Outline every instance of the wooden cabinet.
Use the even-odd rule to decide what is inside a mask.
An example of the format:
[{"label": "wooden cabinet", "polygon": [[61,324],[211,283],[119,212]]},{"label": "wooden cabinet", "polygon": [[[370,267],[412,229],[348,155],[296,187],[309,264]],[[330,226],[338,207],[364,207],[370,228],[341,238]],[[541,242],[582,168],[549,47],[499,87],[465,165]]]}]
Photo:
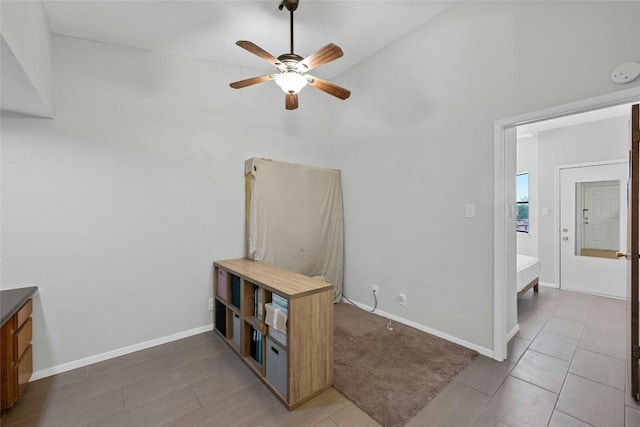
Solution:
[{"label": "wooden cabinet", "polygon": [[32,299],[28,299],[18,310],[2,327],[0,331],[1,349],[0,384],[0,403],[2,409],[12,407],[22,394],[33,372],[32,349],[32,321],[31,316],[33,309]]},{"label": "wooden cabinet", "polygon": [[[215,330],[257,376],[263,381],[288,409],[293,409],[333,385],[333,285],[270,265],[245,259],[235,259],[214,262]],[[286,334],[275,332],[265,322],[265,305],[279,298],[287,307],[288,317],[286,327]]]}]

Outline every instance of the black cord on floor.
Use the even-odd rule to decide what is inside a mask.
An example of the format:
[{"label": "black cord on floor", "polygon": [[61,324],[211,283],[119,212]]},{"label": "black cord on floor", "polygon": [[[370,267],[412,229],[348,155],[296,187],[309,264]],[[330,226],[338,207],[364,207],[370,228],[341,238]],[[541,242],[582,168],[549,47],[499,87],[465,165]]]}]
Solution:
[{"label": "black cord on floor", "polygon": [[[368,312],[372,313],[376,310],[377,306],[377,296],[375,292],[373,292],[375,302],[374,305],[373,309],[369,311],[363,309],[350,300],[343,292],[342,297],[343,298],[349,303],[355,307],[360,309],[364,311],[368,311]],[[386,327],[389,331],[395,330],[391,327],[392,321],[390,317],[388,317],[389,322]]]},{"label": "black cord on floor", "polygon": [[374,291],[373,293],[375,302],[374,305],[373,309],[369,311],[363,309],[351,301],[343,292],[342,297],[346,300],[352,305],[365,311],[372,312],[370,313],[374,312],[377,307],[377,297]]}]

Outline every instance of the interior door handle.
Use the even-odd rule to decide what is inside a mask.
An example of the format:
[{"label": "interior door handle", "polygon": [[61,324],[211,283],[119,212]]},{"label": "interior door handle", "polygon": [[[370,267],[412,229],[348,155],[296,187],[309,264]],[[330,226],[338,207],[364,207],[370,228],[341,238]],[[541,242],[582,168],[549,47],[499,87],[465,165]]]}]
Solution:
[{"label": "interior door handle", "polygon": [[630,254],[616,251],[616,257],[619,258],[623,258],[628,259],[630,258]]},{"label": "interior door handle", "polygon": [[563,236],[562,239],[564,241],[568,241],[569,238],[567,236]]}]

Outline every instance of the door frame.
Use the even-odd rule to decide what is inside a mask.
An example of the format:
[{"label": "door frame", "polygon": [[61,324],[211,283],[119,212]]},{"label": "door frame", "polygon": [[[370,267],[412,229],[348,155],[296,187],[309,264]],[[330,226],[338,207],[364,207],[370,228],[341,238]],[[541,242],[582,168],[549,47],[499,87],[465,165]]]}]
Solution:
[{"label": "door frame", "polygon": [[625,256],[628,264],[627,277],[628,295],[630,294],[630,307],[629,314],[631,339],[630,346],[630,360],[631,392],[632,398],[636,401],[640,400],[639,392],[640,380],[638,373],[640,355],[638,354],[639,332],[638,299],[638,269],[639,265],[638,231],[639,176],[640,171],[638,163],[639,159],[640,131],[640,108],[639,104],[633,104],[631,110],[629,153],[629,179],[627,195],[628,199],[628,213],[627,250]]},{"label": "door frame", "polygon": [[[555,263],[554,274],[557,281],[556,286],[558,288],[562,290],[560,265],[561,261],[561,235],[560,228],[561,220],[560,216],[561,212],[561,185],[560,178],[561,170],[566,169],[572,169],[586,167],[622,164],[628,164],[629,160],[627,159],[618,159],[616,160],[609,160],[593,162],[588,162],[576,164],[556,165],[554,172],[555,200],[556,208],[554,214],[554,237],[555,241],[554,250],[554,255]],[[622,245],[618,250],[626,248],[626,244],[623,248]],[[620,197],[622,198],[622,193]]]},{"label": "door frame", "polygon": [[[515,233],[510,233],[511,219],[515,211],[515,194],[511,194],[512,186],[510,181],[516,172],[516,127],[545,120],[626,104],[637,103],[640,99],[638,86],[575,102],[498,120],[494,124],[494,246],[494,275],[493,298],[494,313],[493,320],[493,359],[501,361],[507,358],[507,342],[517,332],[517,328],[507,331],[509,301],[513,300],[515,310],[515,297],[507,292],[507,286],[510,280],[508,267],[516,264],[515,250],[508,251],[509,246],[515,248],[515,240],[511,243],[510,239],[515,239]],[[515,284],[515,276],[510,279]]]}]

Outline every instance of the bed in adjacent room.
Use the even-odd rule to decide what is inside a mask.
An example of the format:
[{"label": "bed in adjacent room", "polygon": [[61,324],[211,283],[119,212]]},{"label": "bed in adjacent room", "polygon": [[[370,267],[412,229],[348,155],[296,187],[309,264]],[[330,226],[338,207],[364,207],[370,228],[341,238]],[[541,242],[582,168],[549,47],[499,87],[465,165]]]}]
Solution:
[{"label": "bed in adjacent room", "polygon": [[517,296],[519,297],[525,294],[529,290],[533,287],[534,292],[538,292],[538,285],[540,270],[540,262],[538,258],[525,255],[517,254]]}]

